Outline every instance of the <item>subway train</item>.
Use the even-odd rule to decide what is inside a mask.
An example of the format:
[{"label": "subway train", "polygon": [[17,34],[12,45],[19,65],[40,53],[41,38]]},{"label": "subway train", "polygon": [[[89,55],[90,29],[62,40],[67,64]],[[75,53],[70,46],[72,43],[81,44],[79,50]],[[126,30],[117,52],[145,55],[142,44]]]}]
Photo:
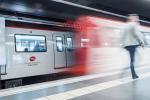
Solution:
[{"label": "subway train", "polygon": [[[73,54],[74,50],[73,43],[73,33],[71,29],[67,29],[60,27],[56,26],[44,25],[30,23],[13,21],[6,21],[5,18],[1,18],[0,21],[1,21],[0,30],[1,34],[0,35],[1,39],[0,40],[0,58],[1,74],[2,88],[8,88],[13,87],[20,86],[24,84],[28,84],[38,82],[40,82],[40,80],[45,80],[45,79],[50,77],[49,74],[53,74],[62,72],[69,68],[70,67],[72,67],[74,62],[73,58],[74,58]],[[55,77],[55,75],[52,76]]]},{"label": "subway train", "polygon": [[[124,69],[128,64],[129,60],[127,52],[121,48],[121,44],[120,40],[121,34],[121,30],[125,24],[125,22],[106,18],[89,16],[82,16],[73,21],[70,23],[65,23],[65,27],[53,26],[22,22],[12,21],[6,21],[5,18],[0,18],[1,25],[0,26],[0,48],[1,46],[0,53],[1,79],[2,83],[2,88],[7,88],[19,86],[33,83],[40,82],[40,80],[49,80],[50,76],[48,75],[53,75],[55,78],[55,73],[59,73],[64,72],[76,74],[79,73],[89,74],[90,73],[96,73]],[[145,40],[147,47],[143,49],[139,47],[138,52],[139,50],[142,54],[138,60],[137,58],[137,66],[145,66],[150,64],[148,60],[150,54],[148,46],[150,43],[150,28],[146,26],[141,26],[141,31]]]}]

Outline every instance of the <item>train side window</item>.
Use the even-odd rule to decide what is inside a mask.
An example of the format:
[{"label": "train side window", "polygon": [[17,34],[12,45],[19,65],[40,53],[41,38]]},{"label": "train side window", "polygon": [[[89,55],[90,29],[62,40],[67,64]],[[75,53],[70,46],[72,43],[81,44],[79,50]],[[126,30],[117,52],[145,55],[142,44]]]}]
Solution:
[{"label": "train side window", "polygon": [[59,36],[56,36],[56,47],[58,52],[63,52],[64,51],[63,44],[63,38]]},{"label": "train side window", "polygon": [[46,52],[47,50],[46,40],[46,36],[42,35],[36,35],[22,34],[15,34],[15,48],[16,52]]},{"label": "train side window", "polygon": [[144,41],[147,46],[150,46],[150,33],[148,32],[141,32],[143,37],[142,37]]},{"label": "train side window", "polygon": [[67,49],[68,51],[72,51],[73,49],[73,44],[72,37],[69,37],[65,40],[67,40]]}]

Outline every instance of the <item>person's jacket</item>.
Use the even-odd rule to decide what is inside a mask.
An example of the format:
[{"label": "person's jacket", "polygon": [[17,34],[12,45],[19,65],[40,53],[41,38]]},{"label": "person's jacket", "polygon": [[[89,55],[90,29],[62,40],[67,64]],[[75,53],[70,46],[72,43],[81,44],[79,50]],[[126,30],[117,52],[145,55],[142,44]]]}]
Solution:
[{"label": "person's jacket", "polygon": [[122,38],[121,39],[123,47],[128,46],[136,45],[145,44],[144,41],[144,39],[142,33],[140,31],[139,27],[139,23],[133,22],[128,22],[123,29],[121,33],[122,33]]}]

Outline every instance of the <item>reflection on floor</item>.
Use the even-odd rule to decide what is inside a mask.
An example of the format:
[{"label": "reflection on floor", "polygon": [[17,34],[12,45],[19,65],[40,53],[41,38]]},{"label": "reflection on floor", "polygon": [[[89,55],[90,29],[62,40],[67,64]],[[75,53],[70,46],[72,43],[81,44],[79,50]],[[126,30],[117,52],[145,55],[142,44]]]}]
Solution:
[{"label": "reflection on floor", "polygon": [[121,71],[116,71],[104,73],[89,75],[72,78],[64,79],[56,81],[51,82],[47,82],[33,85],[26,86],[3,90],[0,91],[0,100],[150,100],[149,90],[150,90],[149,84],[150,82],[150,67],[145,67],[137,68],[138,76],[139,74],[140,78],[135,80],[131,79],[130,70],[125,73]]}]

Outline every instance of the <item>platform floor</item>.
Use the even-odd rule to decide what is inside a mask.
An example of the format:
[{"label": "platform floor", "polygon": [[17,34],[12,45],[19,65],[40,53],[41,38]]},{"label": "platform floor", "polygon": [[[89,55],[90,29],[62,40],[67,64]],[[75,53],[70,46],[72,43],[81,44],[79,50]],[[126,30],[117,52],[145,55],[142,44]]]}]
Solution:
[{"label": "platform floor", "polygon": [[149,65],[144,67],[140,67],[136,69],[139,76],[139,78],[135,80],[131,79],[130,71],[128,68],[128,71],[124,70],[121,71],[119,70],[108,72],[96,74],[87,75],[78,77],[63,79],[55,81],[42,83],[14,88],[10,89],[1,90],[0,93],[0,100],[150,100],[150,69]]}]

